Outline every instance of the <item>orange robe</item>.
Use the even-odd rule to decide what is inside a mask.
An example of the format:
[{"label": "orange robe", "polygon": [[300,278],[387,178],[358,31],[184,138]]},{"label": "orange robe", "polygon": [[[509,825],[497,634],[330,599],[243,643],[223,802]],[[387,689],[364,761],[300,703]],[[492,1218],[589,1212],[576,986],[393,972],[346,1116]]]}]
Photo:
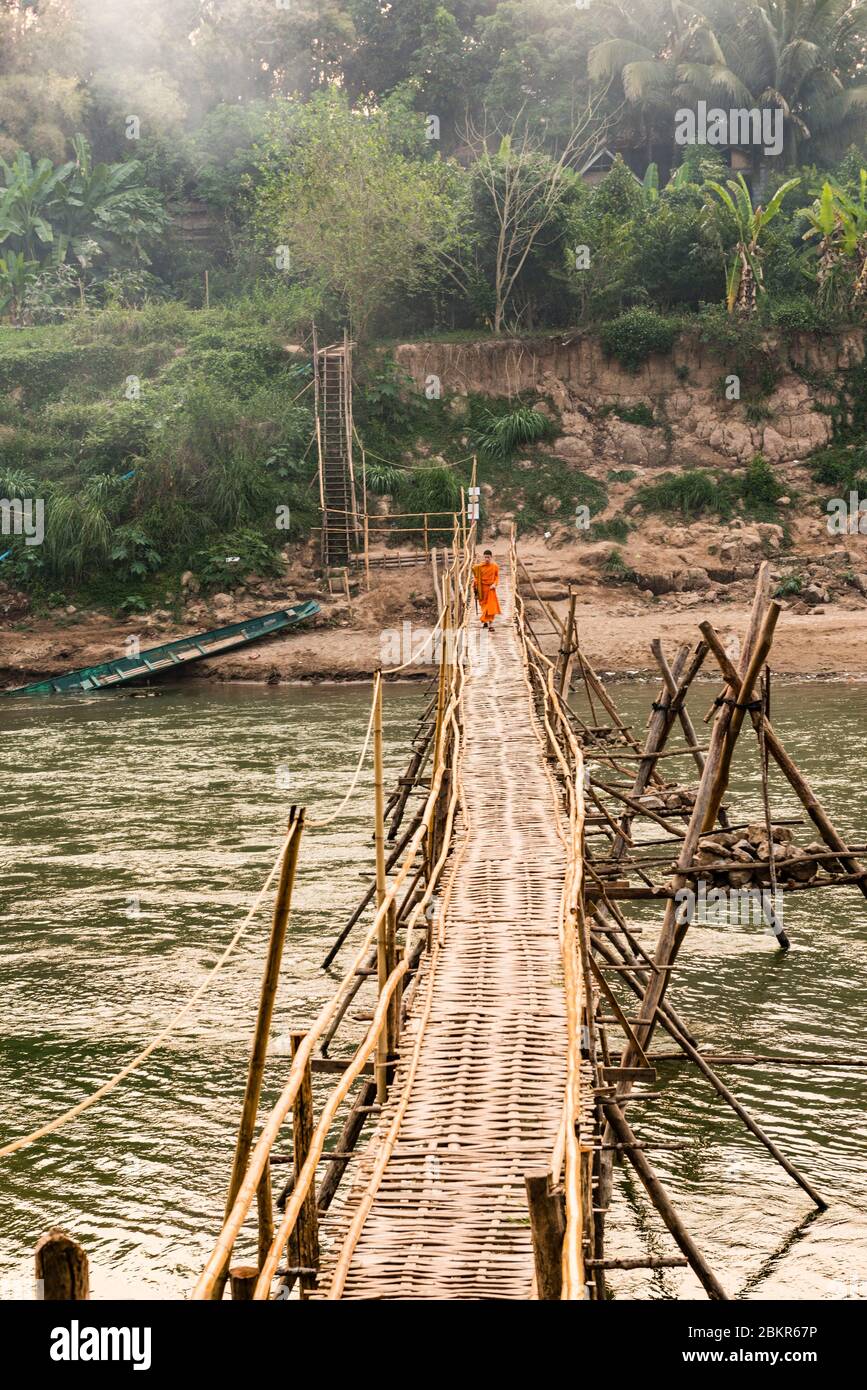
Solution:
[{"label": "orange robe", "polygon": [[480,605],[480,617],[482,624],[486,625],[493,622],[494,617],[501,613],[497,595],[496,588],[499,578],[499,568],[496,563],[490,562],[474,567],[474,589]]}]

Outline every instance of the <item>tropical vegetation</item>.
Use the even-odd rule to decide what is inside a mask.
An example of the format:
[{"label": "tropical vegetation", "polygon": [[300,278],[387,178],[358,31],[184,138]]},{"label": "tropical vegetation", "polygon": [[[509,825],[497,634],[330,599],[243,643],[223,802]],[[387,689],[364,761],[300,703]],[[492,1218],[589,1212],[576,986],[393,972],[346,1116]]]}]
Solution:
[{"label": "tropical vegetation", "polygon": [[[438,396],[414,398],[379,349],[386,343],[431,335],[506,335],[592,328],[609,354],[631,369],[670,347],[684,327],[727,351],[753,395],[746,408],[759,418],[773,373],[761,337],[865,323],[867,312],[867,0],[412,0],[217,0],[0,0],[0,497],[22,494],[24,485],[52,501],[45,547],[0,546],[0,576],[59,594],[96,574],[112,601],[149,598],[190,566],[223,584],[272,567],[287,536],[303,536],[313,519],[310,372],[298,350],[315,320],[323,342],[350,330],[356,343],[356,426],[366,442],[369,490],[400,496],[404,506],[453,506],[467,453],[477,449],[504,486],[517,451],[530,453],[555,427],[531,402],[471,403],[460,417]],[[699,107],[769,111],[783,131],[778,154],[751,143],[679,144],[677,113]],[[562,487],[554,463],[539,464],[525,518]],[[846,406],[847,429],[867,422],[857,392]],[[699,505],[706,481],[686,480],[683,505]],[[412,466],[413,442],[424,434],[432,460]],[[273,525],[278,506],[290,517],[285,531]]]}]

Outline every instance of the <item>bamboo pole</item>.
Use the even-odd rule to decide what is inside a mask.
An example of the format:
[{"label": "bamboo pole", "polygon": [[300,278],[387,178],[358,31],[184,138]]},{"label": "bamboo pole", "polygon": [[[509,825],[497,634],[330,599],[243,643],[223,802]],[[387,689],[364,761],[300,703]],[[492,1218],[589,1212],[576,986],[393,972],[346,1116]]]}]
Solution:
[{"label": "bamboo pole", "polygon": [[[831,850],[839,851],[840,862],[853,874],[863,895],[867,898],[867,869],[851,854],[845,841],[836,829],[811,786],[787,752],[769,720],[760,711],[749,711],[757,733],[763,721],[766,746]],[[727,680],[734,674],[734,669],[712,625],[702,623],[702,630]]]},{"label": "bamboo pole", "polygon": [[[304,809],[293,806],[290,811],[287,842],[284,853],[273,911],[271,931],[262,982],[240,1121],[225,1208],[225,1217],[231,1212],[243,1179],[251,1149],[253,1132],[258,1111],[274,1007],[289,916],[305,815]],[[215,1298],[221,1299],[228,1269],[226,1261],[215,1290]],[[260,1221],[263,1214],[260,1206]]]},{"label": "bamboo pole", "polygon": [[716,769],[712,791],[703,827],[706,831],[713,827],[718,809],[728,785],[734,748],[743,724],[747,704],[752,698],[753,690],[772,643],[774,630],[782,609],[779,603],[773,601],[768,605],[757,641],[751,653],[725,732],[725,741],[718,767]]},{"label": "bamboo pole", "polygon": [[[293,1104],[293,1153],[294,1177],[297,1181],[309,1153],[314,1124],[312,1081],[312,1070],[309,1059],[305,1065],[303,1081]],[[295,1230],[298,1265],[303,1269],[318,1269],[320,1260],[316,1186],[312,1183],[300,1210]],[[316,1285],[316,1276],[302,1272],[299,1276],[302,1299]],[[302,1031],[291,1034],[291,1053],[293,1062],[305,1035]],[[259,1268],[265,1263],[262,1258]]]},{"label": "bamboo pole", "polygon": [[[698,739],[689,714],[683,702],[683,696],[679,693],[675,676],[663,652],[660,639],[656,638],[651,643],[651,649],[660,669],[667,692],[670,698],[670,709],[675,710],[689,749],[700,774],[704,769],[704,759],[702,751],[698,746]],[[703,662],[708,649],[704,642],[696,650],[696,656],[700,652],[700,661]]]},{"label": "bamboo pole", "polygon": [[565,1219],[562,1195],[552,1191],[553,1186],[550,1171],[539,1170],[526,1174],[525,1180],[534,1257],[536,1296],[541,1301],[560,1301],[562,1292],[562,1257],[565,1228]]},{"label": "bamboo pole", "polygon": [[55,1227],[46,1232],[40,1239],[35,1250],[35,1276],[37,1288],[37,1297],[42,1301],[87,1301],[90,1297],[88,1257],[83,1248],[63,1230]]},{"label": "bamboo pole", "polygon": [[364,518],[364,558],[366,591],[370,592],[370,564],[369,541],[369,518],[365,509]]},{"label": "bamboo pole", "polygon": [[263,1172],[257,1188],[257,1217],[258,1223],[257,1246],[257,1258],[259,1271],[261,1270],[270,1248],[274,1232],[273,1207],[271,1185],[270,1167],[266,1167]]},{"label": "bamboo pole", "polygon": [[570,585],[569,594],[569,606],[567,620],[560,648],[557,679],[558,694],[562,699],[568,687],[569,670],[574,647],[575,611],[577,595],[574,589]]},{"label": "bamboo pole", "polygon": [[258,1276],[257,1266],[251,1265],[237,1265],[231,1267],[229,1274],[231,1293],[232,1301],[252,1301],[254,1291]]},{"label": "bamboo pole", "polygon": [[[376,863],[376,901],[378,910],[382,909],[387,891],[385,860],[384,793],[382,703],[382,673],[377,671],[374,698],[374,832]],[[378,993],[382,995],[389,975],[388,964],[388,924],[385,912],[380,912],[377,930],[377,975]],[[377,1040],[376,1061],[377,1099],[382,1104],[387,1096],[388,1032],[384,1026]]]},{"label": "bamboo pole", "polygon": [[728,1301],[728,1296],[695,1244],[666,1193],[664,1187],[641,1149],[637,1145],[636,1137],[617,1103],[602,1096],[601,1102],[608,1124],[617,1137],[656,1209],[711,1300],[716,1301]]}]

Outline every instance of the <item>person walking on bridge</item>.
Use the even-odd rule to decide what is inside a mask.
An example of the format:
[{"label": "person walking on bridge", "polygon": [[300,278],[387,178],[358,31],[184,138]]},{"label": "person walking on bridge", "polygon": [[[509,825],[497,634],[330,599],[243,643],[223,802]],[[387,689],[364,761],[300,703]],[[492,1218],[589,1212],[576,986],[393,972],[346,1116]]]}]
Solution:
[{"label": "person walking on bridge", "polygon": [[483,628],[492,629],[495,617],[501,613],[497,593],[497,586],[499,579],[499,566],[494,562],[492,553],[489,549],[484,551],[483,563],[474,567],[474,590],[479,603],[480,618]]}]

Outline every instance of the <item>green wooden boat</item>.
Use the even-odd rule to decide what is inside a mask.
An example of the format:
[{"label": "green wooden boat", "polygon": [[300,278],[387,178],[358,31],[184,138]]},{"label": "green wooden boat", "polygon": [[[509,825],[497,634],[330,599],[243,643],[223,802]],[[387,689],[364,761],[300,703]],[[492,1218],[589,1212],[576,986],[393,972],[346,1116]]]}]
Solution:
[{"label": "green wooden boat", "polygon": [[167,643],[142,651],[138,655],[121,658],[0,693],[9,696],[91,692],[113,688],[156,675],[200,659],[228,651],[297,625],[317,613],[320,605],[310,600],[303,603],[259,617]]}]

